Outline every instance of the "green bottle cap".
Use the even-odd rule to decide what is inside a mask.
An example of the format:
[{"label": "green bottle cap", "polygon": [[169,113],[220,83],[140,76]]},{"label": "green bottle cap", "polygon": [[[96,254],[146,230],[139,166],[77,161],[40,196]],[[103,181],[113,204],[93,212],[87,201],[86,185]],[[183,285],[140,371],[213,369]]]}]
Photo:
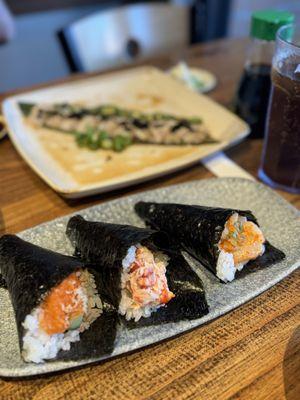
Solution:
[{"label": "green bottle cap", "polygon": [[257,11],[252,14],[251,25],[251,36],[260,39],[268,41],[276,40],[276,33],[281,26],[292,23],[294,20],[294,15],[289,12],[273,10],[260,10],[262,11]]}]

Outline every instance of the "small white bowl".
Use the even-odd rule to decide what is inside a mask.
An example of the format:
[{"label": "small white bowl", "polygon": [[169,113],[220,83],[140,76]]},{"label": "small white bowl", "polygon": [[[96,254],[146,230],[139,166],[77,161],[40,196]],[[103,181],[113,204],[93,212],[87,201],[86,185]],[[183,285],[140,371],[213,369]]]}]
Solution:
[{"label": "small white bowl", "polygon": [[[193,67],[189,67],[184,63],[179,63],[168,71],[171,76],[179,80],[191,89],[197,92],[206,93],[214,89],[217,83],[217,79],[215,75],[208,71],[203,69]],[[193,78],[200,81],[202,84],[200,87],[192,82]]]}]

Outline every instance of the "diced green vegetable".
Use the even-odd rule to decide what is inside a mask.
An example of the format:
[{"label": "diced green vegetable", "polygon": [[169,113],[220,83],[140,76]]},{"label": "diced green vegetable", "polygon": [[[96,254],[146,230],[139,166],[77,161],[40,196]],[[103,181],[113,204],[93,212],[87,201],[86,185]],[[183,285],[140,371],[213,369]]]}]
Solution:
[{"label": "diced green vegetable", "polygon": [[100,147],[99,134],[96,130],[92,128],[88,128],[87,133],[87,142],[88,148],[92,150],[96,150]]},{"label": "diced green vegetable", "polygon": [[192,117],[187,119],[189,123],[194,124],[201,124],[203,122],[201,118],[197,117]]},{"label": "diced green vegetable", "polygon": [[78,132],[74,132],[75,136],[75,138],[76,142],[79,147],[86,147],[88,143],[87,136],[85,133]]},{"label": "diced green vegetable", "polygon": [[110,137],[109,136],[107,132],[105,131],[99,131],[99,141],[101,142],[106,139]]},{"label": "diced green vegetable", "polygon": [[99,111],[101,116],[105,117],[109,117],[113,116],[118,115],[118,113],[119,109],[117,107],[110,105],[101,106]]},{"label": "diced green vegetable", "polygon": [[91,141],[88,143],[88,148],[92,150],[96,150],[99,149],[99,144],[97,142]]},{"label": "diced green vegetable", "polygon": [[81,315],[80,315],[76,317],[70,321],[69,330],[75,330],[79,328],[83,320],[83,316]]},{"label": "diced green vegetable", "polygon": [[113,139],[113,147],[114,151],[119,152],[123,151],[123,150],[131,144],[131,140],[128,136],[118,135]]},{"label": "diced green vegetable", "polygon": [[139,119],[142,115],[143,114],[138,111],[131,111],[129,116],[133,119]]},{"label": "diced green vegetable", "polygon": [[80,147],[86,147],[92,150],[96,150],[101,148],[106,149],[112,149],[117,152],[119,152],[123,150],[131,144],[131,138],[126,133],[122,135],[120,134],[113,138],[109,137],[109,134],[105,131],[98,131],[88,126],[85,133],[77,132],[73,132],[75,136],[76,142]]},{"label": "diced green vegetable", "polygon": [[155,120],[175,120],[178,119],[174,116],[167,114],[157,112],[152,114],[152,118]]},{"label": "diced green vegetable", "polygon": [[113,147],[113,143],[112,139],[108,138],[106,140],[105,138],[102,142],[101,140],[101,147],[104,149],[112,149]]},{"label": "diced green vegetable", "polygon": [[117,115],[120,117],[128,117],[126,118],[130,117],[129,112],[128,110],[120,109],[118,109]]},{"label": "diced green vegetable", "polygon": [[113,147],[114,151],[119,152],[121,152],[124,148],[123,140],[121,136],[118,136],[114,138],[113,143]]}]

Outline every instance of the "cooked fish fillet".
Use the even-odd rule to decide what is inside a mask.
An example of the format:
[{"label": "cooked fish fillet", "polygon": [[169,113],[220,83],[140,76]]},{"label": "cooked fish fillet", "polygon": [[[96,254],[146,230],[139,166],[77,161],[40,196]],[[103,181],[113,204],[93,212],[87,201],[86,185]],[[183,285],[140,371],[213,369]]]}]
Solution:
[{"label": "cooked fish fillet", "polygon": [[53,105],[34,105],[31,109],[29,115],[30,120],[36,125],[67,132],[84,134],[88,129],[106,133],[111,138],[122,135],[129,137],[132,142],[175,145],[186,144],[190,144],[195,145],[204,143],[215,142],[209,133],[207,128],[201,119],[197,118],[188,118],[180,117],[168,114],[156,113],[147,114],[130,110],[121,109],[112,105],[104,105],[94,108],[83,108],[82,106],[67,104],[55,104]]}]

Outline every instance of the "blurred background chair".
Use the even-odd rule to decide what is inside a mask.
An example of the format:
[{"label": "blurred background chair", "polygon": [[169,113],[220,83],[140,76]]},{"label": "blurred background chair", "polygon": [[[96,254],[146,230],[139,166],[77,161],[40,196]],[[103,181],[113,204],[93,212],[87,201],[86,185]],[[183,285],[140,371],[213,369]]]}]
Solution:
[{"label": "blurred background chair", "polygon": [[[10,41],[11,34],[4,36],[5,43],[0,44],[0,92],[11,90],[64,77],[74,70],[83,70],[84,68],[73,61],[73,65],[70,69],[71,56],[66,33],[66,44],[64,51],[56,33],[62,29],[64,33],[75,24],[95,16],[112,12],[121,8],[133,7],[139,4],[145,4],[145,0],[4,0],[13,16],[15,34]],[[155,6],[158,2],[174,8],[174,4],[182,6],[183,23],[187,23],[189,34],[188,43],[197,43],[228,36],[233,37],[248,36],[250,18],[252,11],[264,8],[287,9],[300,18],[300,0],[294,0],[165,0],[149,0],[149,6]],[[101,56],[101,50],[106,37],[105,35],[100,42],[95,42],[95,52],[98,58],[105,60],[107,66],[117,66],[143,57],[151,56],[149,48],[143,45],[125,24],[126,29],[120,30],[112,17],[112,28],[114,35],[121,34],[113,43],[118,45],[119,56],[115,64],[109,64],[114,60],[108,58],[106,52]],[[128,19],[127,23],[144,30],[150,40],[151,47],[156,41],[156,15],[152,20],[153,32],[149,33],[150,23],[143,28],[142,14],[136,13],[137,20]],[[175,39],[185,31],[181,32],[182,23],[178,21],[176,17],[172,17],[165,23],[169,25],[167,31],[172,30],[171,39]],[[165,47],[164,34],[158,31],[164,45],[160,44],[158,49]],[[110,25],[105,33],[109,39],[112,35]],[[170,42],[168,51],[172,51],[171,47],[181,46],[174,41],[174,46]],[[0,7],[0,19],[7,20]],[[157,21],[161,19],[160,10],[158,6]],[[126,42],[123,36],[123,31],[127,32]],[[68,60],[66,57],[66,51],[70,52]],[[96,34],[91,33],[93,41]],[[188,13],[188,22],[185,18]],[[153,46],[150,51],[155,51]]]},{"label": "blurred background chair", "polygon": [[12,39],[14,35],[15,31],[14,23],[13,18],[10,11],[7,6],[4,0],[0,0],[0,44],[8,41]]},{"label": "blurred background chair", "polygon": [[[115,14],[115,10],[143,5],[146,0],[47,0],[43,1],[31,0],[5,0],[14,17],[15,29],[16,33],[11,41],[0,45],[0,92],[6,91],[48,81],[67,76],[70,72],[117,66],[157,54],[164,51],[168,52],[180,47],[183,40],[188,40],[187,44],[200,42],[225,36],[226,32],[231,0],[148,0],[148,6],[152,9],[156,8],[157,15],[147,11],[146,24],[144,22],[144,13],[140,7],[137,13],[129,12],[126,20],[120,16],[123,12]],[[95,47],[95,55],[104,62],[99,67],[91,66],[84,66],[83,62],[79,63],[72,51],[76,44],[76,40],[69,45],[68,39],[72,36],[71,27],[94,18],[98,19],[99,14],[110,15],[111,11],[115,15],[119,14],[119,20],[112,18],[107,20],[105,35],[98,42],[94,41],[98,28],[96,23],[95,32],[90,31],[90,35]],[[101,53],[102,49],[107,50],[103,44],[106,38],[113,39],[116,58]],[[171,11],[166,14],[157,3],[163,3],[168,10],[177,9],[176,15]],[[58,31],[65,46],[63,48],[57,34]],[[128,33],[126,40],[123,32]],[[89,42],[85,41],[83,48]],[[164,21],[163,25],[158,21]],[[129,25],[133,25],[133,31]],[[161,25],[160,29],[156,28]]]},{"label": "blurred background chair", "polygon": [[135,4],[116,8],[88,16],[73,23],[59,32],[59,37],[71,70],[83,72],[87,71],[102,70],[163,53],[170,50],[184,48],[190,42],[189,7],[174,5],[170,3],[146,3],[144,4]]}]

